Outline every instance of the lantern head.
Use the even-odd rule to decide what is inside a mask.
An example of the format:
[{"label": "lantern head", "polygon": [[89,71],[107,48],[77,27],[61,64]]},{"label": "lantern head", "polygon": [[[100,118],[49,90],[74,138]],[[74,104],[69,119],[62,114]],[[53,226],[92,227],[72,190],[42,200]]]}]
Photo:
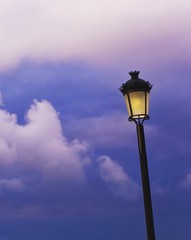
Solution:
[{"label": "lantern head", "polygon": [[129,116],[129,121],[135,121],[137,124],[137,120],[140,124],[140,121],[148,120],[149,118],[148,111],[149,113],[149,94],[152,87],[152,86],[149,82],[139,78],[139,71],[135,71],[133,72],[129,72],[131,79],[129,80],[120,87],[120,90],[124,96]]}]

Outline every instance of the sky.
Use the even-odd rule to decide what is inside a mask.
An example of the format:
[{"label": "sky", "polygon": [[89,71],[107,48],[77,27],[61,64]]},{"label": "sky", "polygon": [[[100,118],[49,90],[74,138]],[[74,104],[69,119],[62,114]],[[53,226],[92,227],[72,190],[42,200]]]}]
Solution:
[{"label": "sky", "polygon": [[144,122],[152,198],[156,236],[156,240],[191,240],[191,142],[190,134],[191,72],[191,40],[190,21],[191,3],[187,0],[163,0],[159,1],[143,0],[54,0],[0,0],[0,183],[0,240],[98,240],[146,240],[146,233],[140,170],[135,124],[129,121],[124,99],[119,89],[120,85],[130,79],[128,72],[139,69],[141,78],[153,84],[150,96],[149,121]]}]

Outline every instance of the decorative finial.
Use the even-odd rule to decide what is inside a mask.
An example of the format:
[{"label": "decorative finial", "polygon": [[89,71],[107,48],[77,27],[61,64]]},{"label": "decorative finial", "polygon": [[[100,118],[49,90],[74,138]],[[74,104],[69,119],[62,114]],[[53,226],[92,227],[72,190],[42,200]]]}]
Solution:
[{"label": "decorative finial", "polygon": [[141,71],[132,71],[128,73],[130,74],[128,75],[130,75],[132,79],[138,79],[139,77],[138,76],[140,72]]}]

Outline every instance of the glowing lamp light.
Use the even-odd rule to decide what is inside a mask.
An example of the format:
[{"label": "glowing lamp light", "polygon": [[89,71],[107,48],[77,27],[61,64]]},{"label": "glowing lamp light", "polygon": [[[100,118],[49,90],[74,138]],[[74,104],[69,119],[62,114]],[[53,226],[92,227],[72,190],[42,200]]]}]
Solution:
[{"label": "glowing lamp light", "polygon": [[131,79],[129,80],[120,87],[120,91],[123,93],[125,100],[129,116],[129,121],[133,121],[138,122],[142,121],[149,119],[149,114],[148,116],[149,108],[149,94],[152,87],[152,86],[149,82],[139,78],[139,71],[135,71],[133,72],[129,72]]}]

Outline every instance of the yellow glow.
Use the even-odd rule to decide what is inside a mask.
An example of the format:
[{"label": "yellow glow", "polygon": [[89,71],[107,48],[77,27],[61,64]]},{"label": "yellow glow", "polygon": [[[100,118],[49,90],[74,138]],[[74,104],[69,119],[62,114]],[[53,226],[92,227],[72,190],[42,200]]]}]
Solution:
[{"label": "yellow glow", "polygon": [[[126,93],[125,95],[125,99],[127,107],[128,112],[130,117],[137,118],[144,118],[146,114],[147,116],[148,114],[148,109],[149,93],[146,93],[147,103],[145,104],[146,99],[145,98],[145,92],[139,91],[135,91],[137,92],[130,92],[129,95],[130,102],[131,106],[131,109],[130,107],[128,97]],[[132,113],[131,111],[132,109]]]}]

